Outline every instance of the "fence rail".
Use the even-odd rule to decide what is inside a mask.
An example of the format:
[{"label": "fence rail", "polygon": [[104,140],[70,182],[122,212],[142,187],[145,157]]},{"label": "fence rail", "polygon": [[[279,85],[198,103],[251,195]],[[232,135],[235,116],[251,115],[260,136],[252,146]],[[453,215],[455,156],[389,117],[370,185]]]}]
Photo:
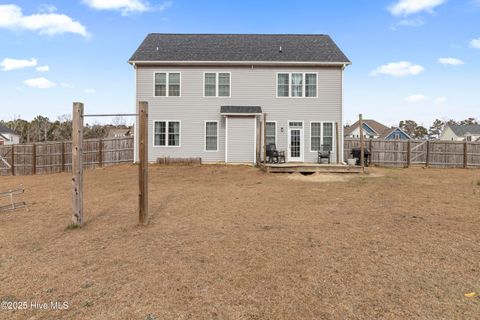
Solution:
[{"label": "fence rail", "polygon": [[[364,141],[364,147],[370,151],[369,163],[381,166],[404,167],[408,167],[412,165],[422,165],[431,167],[452,168],[480,168],[480,142],[437,141],[409,140],[410,141],[369,139]],[[360,147],[360,143],[359,139],[344,139],[344,160],[350,157],[351,150],[356,147]]]},{"label": "fence rail", "polygon": [[[6,145],[0,147],[0,175],[16,175],[45,174],[71,171],[71,150],[72,146],[70,141],[54,142],[28,144]],[[127,162],[133,162],[134,150],[134,142],[132,137],[124,137],[126,138],[103,139],[95,139],[85,140],[83,147],[84,148],[83,157],[84,168],[92,168]]]}]

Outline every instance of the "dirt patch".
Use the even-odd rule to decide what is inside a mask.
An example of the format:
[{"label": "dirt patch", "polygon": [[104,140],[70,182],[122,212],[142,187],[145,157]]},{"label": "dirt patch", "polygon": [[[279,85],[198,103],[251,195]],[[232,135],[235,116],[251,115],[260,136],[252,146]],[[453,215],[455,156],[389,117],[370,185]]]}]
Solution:
[{"label": "dirt patch", "polygon": [[42,310],[0,311],[0,319],[375,319],[459,319],[475,319],[480,313],[480,299],[464,293],[480,292],[480,216],[479,171],[455,169],[368,169],[376,178],[358,177],[338,182],[338,177],[318,176],[318,183],[306,183],[308,178],[288,178],[275,174],[265,174],[255,168],[222,166],[168,167],[152,166],[150,172],[150,224],[146,227],[137,227],[137,167],[127,165],[89,171],[85,174],[85,226],[79,229],[69,229],[71,210],[71,176],[62,174],[0,178],[0,191],[24,184],[30,211],[0,212],[0,301],[68,302],[68,310]]},{"label": "dirt patch", "polygon": [[375,178],[381,177],[384,175],[376,173],[356,174],[341,174],[319,173],[308,174],[294,173],[290,174],[277,174],[281,177],[291,180],[307,182],[325,183],[332,182],[347,182],[358,179]]}]

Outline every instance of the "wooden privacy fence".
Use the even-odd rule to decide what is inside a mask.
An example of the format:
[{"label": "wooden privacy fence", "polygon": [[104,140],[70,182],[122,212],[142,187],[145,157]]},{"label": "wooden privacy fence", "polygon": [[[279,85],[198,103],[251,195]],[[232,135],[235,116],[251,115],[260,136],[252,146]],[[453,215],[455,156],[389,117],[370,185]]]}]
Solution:
[{"label": "wooden privacy fence", "polygon": [[[52,142],[29,144],[23,144],[0,146],[0,175],[19,175],[42,174],[65,172],[71,172],[72,154],[72,144],[70,140],[63,142]],[[124,137],[126,138],[102,139],[96,139],[84,140],[83,145],[83,168],[92,168],[127,162],[133,162],[134,156],[134,142],[133,137]]]},{"label": "wooden privacy fence", "polygon": [[[452,168],[480,168],[480,142],[437,141],[409,140],[410,141],[398,140],[391,140],[369,139],[364,141],[364,147],[370,151],[369,163],[380,166],[407,167],[411,165],[421,165],[433,167]],[[356,147],[360,147],[360,143],[359,139],[344,139],[344,160],[350,157],[351,150]]]}]

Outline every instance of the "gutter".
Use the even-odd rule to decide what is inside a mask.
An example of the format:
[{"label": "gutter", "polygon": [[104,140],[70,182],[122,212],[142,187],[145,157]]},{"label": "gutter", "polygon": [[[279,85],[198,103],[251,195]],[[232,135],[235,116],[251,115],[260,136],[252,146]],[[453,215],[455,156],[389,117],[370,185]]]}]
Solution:
[{"label": "gutter", "polygon": [[351,62],[326,62],[288,61],[282,62],[284,61],[149,61],[133,60],[129,60],[128,63],[135,66],[136,65],[244,65],[251,66],[256,65],[279,66],[336,66],[344,68],[349,65],[351,65]]}]

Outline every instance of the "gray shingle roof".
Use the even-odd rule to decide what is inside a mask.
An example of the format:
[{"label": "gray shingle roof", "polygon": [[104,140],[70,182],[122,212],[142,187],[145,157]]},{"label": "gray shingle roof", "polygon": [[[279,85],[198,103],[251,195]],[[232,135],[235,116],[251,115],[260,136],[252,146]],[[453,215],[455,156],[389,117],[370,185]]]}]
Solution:
[{"label": "gray shingle roof", "polygon": [[230,114],[234,113],[245,114],[261,114],[262,110],[260,106],[221,106],[221,110],[220,113],[223,114]]},{"label": "gray shingle roof", "polygon": [[13,134],[17,135],[18,134],[11,129],[7,127],[0,123],[0,133],[9,134]]},{"label": "gray shingle roof", "polygon": [[351,63],[348,59],[328,35],[246,34],[165,34],[153,33],[148,35],[130,59],[131,62],[145,61],[149,62],[160,61],[175,62],[182,61],[203,61],[208,62],[212,61],[261,62],[311,62],[334,63]]},{"label": "gray shingle roof", "polygon": [[454,125],[449,125],[449,126],[454,133],[458,136],[463,136],[468,133],[473,134],[475,135],[480,134],[480,124],[464,125],[458,125],[452,124]]}]

